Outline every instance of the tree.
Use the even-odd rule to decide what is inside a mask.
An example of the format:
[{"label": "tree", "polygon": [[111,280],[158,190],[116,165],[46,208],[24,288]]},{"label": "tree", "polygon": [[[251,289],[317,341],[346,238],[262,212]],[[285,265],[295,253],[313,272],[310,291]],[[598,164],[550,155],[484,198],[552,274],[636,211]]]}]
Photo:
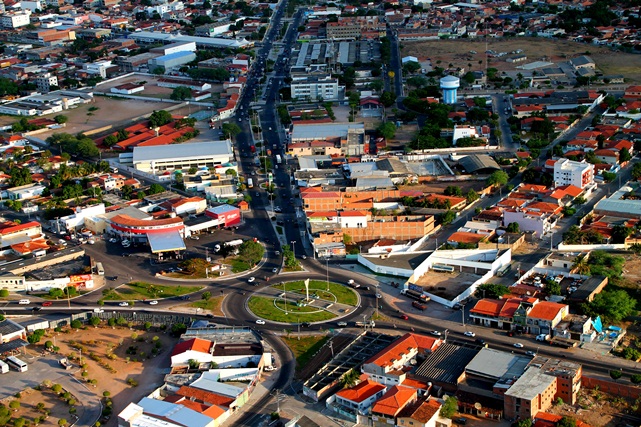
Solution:
[{"label": "tree", "polygon": [[109,135],[103,139],[103,144],[108,147],[111,147],[117,143],[118,143],[118,137],[115,135]]},{"label": "tree", "polygon": [[544,292],[548,294],[549,295],[560,295],[561,293],[561,288],[560,284],[552,280],[548,281],[547,281],[544,287]]},{"label": "tree", "polygon": [[64,115],[57,115],[52,119],[58,124],[64,124],[68,122],[68,117]]},{"label": "tree", "polygon": [[468,203],[472,203],[477,200],[478,200],[480,196],[479,195],[475,190],[471,189],[467,192],[466,197],[467,204]]},{"label": "tree", "polygon": [[76,319],[71,322],[71,327],[75,329],[79,329],[82,328],[82,323],[81,321]]},{"label": "tree", "polygon": [[14,410],[15,410],[19,409],[21,405],[19,401],[17,400],[13,400],[9,403],[9,407]]},{"label": "tree", "polygon": [[396,127],[393,123],[389,122],[383,122],[378,128],[377,130],[379,134],[380,135],[387,140],[393,139],[395,137]]},{"label": "tree", "polygon": [[67,420],[63,418],[61,418],[60,420],[59,418],[58,425],[61,427],[63,427],[67,425]]},{"label": "tree", "polygon": [[447,225],[453,222],[456,218],[456,214],[453,210],[448,210],[444,213],[439,215],[438,218],[439,223],[443,225]]},{"label": "tree", "polygon": [[635,308],[636,304],[636,300],[629,295],[624,289],[617,290],[605,290],[595,296],[592,302],[586,303],[581,306],[584,313],[595,317],[599,315],[609,322],[617,323],[636,312]]},{"label": "tree", "polygon": [[521,234],[520,233],[520,225],[516,222],[512,222],[506,227],[506,231],[509,233]]},{"label": "tree", "polygon": [[639,180],[637,179],[641,178],[641,163],[635,163],[633,166],[631,173],[632,178],[636,180]]},{"label": "tree", "polygon": [[609,373],[610,377],[616,381],[622,377],[622,371],[620,370],[610,370]]},{"label": "tree", "polygon": [[380,98],[380,102],[386,107],[390,107],[391,106],[395,103],[396,99],[396,93],[386,91],[381,94]]},{"label": "tree", "polygon": [[631,374],[630,380],[633,384],[637,384],[641,383],[641,374],[633,374],[632,376]]},{"label": "tree", "polygon": [[447,396],[444,403],[441,407],[440,412],[440,416],[447,418],[451,418],[455,414],[458,409],[458,402],[455,396]]},{"label": "tree", "polygon": [[202,299],[206,301],[208,301],[211,297],[211,292],[207,291],[205,291],[201,296]]},{"label": "tree", "polygon": [[588,263],[588,259],[587,255],[580,255],[575,258],[573,262],[572,269],[582,277],[590,275],[590,267]]},{"label": "tree", "polygon": [[509,293],[509,288],[505,286],[500,284],[486,283],[478,286],[475,296],[480,297],[493,299],[497,299]]},{"label": "tree", "polygon": [[516,427],[532,427],[533,423],[533,421],[529,418],[525,418],[517,421],[514,425]]},{"label": "tree", "polygon": [[150,127],[154,128],[162,126],[169,123],[173,120],[171,114],[165,110],[159,110],[153,112],[149,118],[149,123]]},{"label": "tree", "polygon": [[161,193],[165,191],[165,189],[162,185],[157,183],[152,183],[154,184],[151,184],[147,191],[147,192],[148,195],[152,195]]},{"label": "tree", "polygon": [[463,195],[460,187],[452,185],[445,187],[444,193],[445,195],[450,196],[460,197]]},{"label": "tree", "polygon": [[179,86],[175,88],[174,88],[171,95],[170,94],[170,99],[175,100],[182,101],[187,99],[191,99],[192,95],[191,90],[189,87],[183,86]]},{"label": "tree", "polygon": [[571,417],[565,416],[557,423],[557,427],[576,427],[576,420]]},{"label": "tree", "polygon": [[99,325],[101,321],[101,319],[97,317],[91,317],[90,320],[90,324],[95,327]]},{"label": "tree", "polygon": [[360,376],[359,372],[353,369],[350,369],[341,377],[340,382],[343,388],[347,388],[352,387],[358,383]]},{"label": "tree", "polygon": [[490,186],[502,186],[506,184],[507,184],[509,178],[507,174],[503,171],[495,171],[489,176],[487,180],[487,184]]},{"label": "tree", "polygon": [[9,295],[9,291],[5,289],[1,289],[0,292],[0,298],[7,298]]},{"label": "tree", "polygon": [[238,135],[242,131],[240,127],[235,123],[226,123],[222,125],[222,130],[224,135],[228,138],[233,138]]},{"label": "tree", "polygon": [[259,243],[251,240],[247,240],[240,245],[239,250],[239,257],[246,262],[252,266],[258,263],[262,258],[264,254],[264,247]]},{"label": "tree", "polygon": [[624,147],[619,151],[619,158],[620,162],[626,162],[630,160],[631,159],[631,155],[628,149]]}]

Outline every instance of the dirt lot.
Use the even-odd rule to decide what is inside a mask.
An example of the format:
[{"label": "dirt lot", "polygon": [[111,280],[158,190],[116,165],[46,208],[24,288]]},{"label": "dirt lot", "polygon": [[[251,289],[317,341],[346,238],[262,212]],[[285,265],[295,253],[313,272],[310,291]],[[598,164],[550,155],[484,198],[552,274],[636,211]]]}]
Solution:
[{"label": "dirt lot", "polygon": [[[147,332],[138,327],[131,329],[126,326],[112,328],[105,325],[97,328],[89,326],[84,330],[65,329],[60,333],[50,332],[50,336],[41,339],[42,344],[56,336],[56,345],[60,347],[59,354],[66,356],[78,366],[78,357],[81,351],[84,369],[77,369],[76,377],[80,380],[97,379],[96,392],[101,395],[103,391],[109,391],[113,402],[113,414],[105,426],[117,426],[117,414],[130,402],[139,400],[161,384],[163,379],[162,368],[167,367],[170,352],[177,340],[162,331],[152,328]],[[127,384],[130,377],[140,385],[133,387]],[[86,370],[87,374],[83,377],[82,372]]]},{"label": "dirt lot", "polygon": [[[513,38],[509,39],[487,39],[487,49],[499,52],[510,52],[521,49],[528,58],[526,62],[532,62],[537,60],[556,61],[563,61],[584,54],[588,52],[599,68],[605,74],[622,74],[633,82],[641,82],[641,55],[635,55],[612,51],[607,48],[561,40],[554,40],[539,38]],[[485,40],[467,40],[436,41],[406,41],[402,43],[402,56],[415,56],[420,59],[428,56],[431,60],[433,66],[448,67],[450,63],[455,67],[461,67],[472,71],[485,69]],[[489,66],[502,70],[513,70],[517,64],[506,63],[502,58],[490,58]],[[477,51],[472,55],[470,51]]]},{"label": "dirt lot", "polygon": [[400,185],[398,186],[400,190],[413,190],[422,191],[428,193],[442,194],[447,187],[453,185],[460,187],[463,193],[466,194],[471,188],[478,192],[482,190],[485,186],[485,181],[469,181],[451,182],[435,181],[433,182],[408,185]]},{"label": "dirt lot", "polygon": [[547,412],[563,416],[568,416],[582,421],[593,427],[613,427],[623,422],[628,425],[630,420],[622,420],[618,415],[629,412],[638,414],[638,403],[622,398],[613,396],[598,390],[591,390],[583,388],[579,393],[578,403],[576,407],[565,404],[552,406]]},{"label": "dirt lot", "polygon": [[444,273],[429,271],[427,273],[420,277],[416,284],[423,287],[425,291],[426,291],[445,298],[451,299],[462,293],[466,289],[470,287],[473,283],[481,277],[480,275],[462,272]]},{"label": "dirt lot", "polygon": [[[15,420],[21,418],[33,424],[37,424],[41,426],[58,426],[58,422],[61,418],[71,422],[75,420],[74,416],[69,413],[71,407],[63,397],[55,393],[49,388],[43,387],[41,391],[30,389],[21,392],[19,398],[14,397],[5,399],[1,402],[8,407],[11,401],[17,400],[21,405],[16,411],[11,413],[11,417]],[[45,419],[40,422],[40,417],[44,417],[47,411],[49,412]],[[38,418],[39,423],[34,422],[35,418]]]},{"label": "dirt lot", "polygon": [[[153,76],[145,75],[135,75],[134,75],[101,85],[96,88],[96,92],[105,93],[109,93],[109,90],[113,87],[128,83],[144,83],[145,87],[145,91],[135,94],[142,96],[151,96],[162,95],[168,98],[174,89],[157,86],[158,78]],[[222,83],[217,85],[212,85],[212,89],[210,91],[213,93],[219,93],[223,91],[223,87]]]}]

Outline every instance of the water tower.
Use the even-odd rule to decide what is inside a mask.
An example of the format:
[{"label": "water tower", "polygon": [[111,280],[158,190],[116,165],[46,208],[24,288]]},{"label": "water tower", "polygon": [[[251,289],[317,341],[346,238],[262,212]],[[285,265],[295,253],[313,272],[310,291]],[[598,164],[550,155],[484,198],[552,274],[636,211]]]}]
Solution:
[{"label": "water tower", "polygon": [[440,79],[440,87],[443,93],[443,102],[446,104],[455,104],[457,99],[457,90],[460,86],[460,79],[456,77],[452,76],[446,76]]}]

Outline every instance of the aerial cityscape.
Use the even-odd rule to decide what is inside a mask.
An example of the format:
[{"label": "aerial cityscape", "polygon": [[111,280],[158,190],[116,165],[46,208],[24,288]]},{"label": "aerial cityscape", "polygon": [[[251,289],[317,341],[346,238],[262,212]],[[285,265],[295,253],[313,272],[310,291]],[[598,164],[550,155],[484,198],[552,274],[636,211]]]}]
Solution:
[{"label": "aerial cityscape", "polygon": [[641,427],[641,105],[641,3],[629,0],[440,2],[423,0],[330,1],[94,0],[3,0],[0,4],[0,427],[124,427],[315,426],[482,427]]}]

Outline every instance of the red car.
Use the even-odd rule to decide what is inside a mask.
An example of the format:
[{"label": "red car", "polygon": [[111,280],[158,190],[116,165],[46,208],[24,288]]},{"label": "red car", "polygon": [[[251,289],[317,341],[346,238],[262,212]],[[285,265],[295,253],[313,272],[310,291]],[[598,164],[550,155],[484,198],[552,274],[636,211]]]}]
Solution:
[{"label": "red car", "polygon": [[50,301],[46,301],[42,303],[42,306],[46,307],[47,306],[51,306],[52,304],[52,302]]},{"label": "red car", "polygon": [[410,318],[407,315],[403,314],[402,313],[399,317],[403,320],[407,320]]}]

